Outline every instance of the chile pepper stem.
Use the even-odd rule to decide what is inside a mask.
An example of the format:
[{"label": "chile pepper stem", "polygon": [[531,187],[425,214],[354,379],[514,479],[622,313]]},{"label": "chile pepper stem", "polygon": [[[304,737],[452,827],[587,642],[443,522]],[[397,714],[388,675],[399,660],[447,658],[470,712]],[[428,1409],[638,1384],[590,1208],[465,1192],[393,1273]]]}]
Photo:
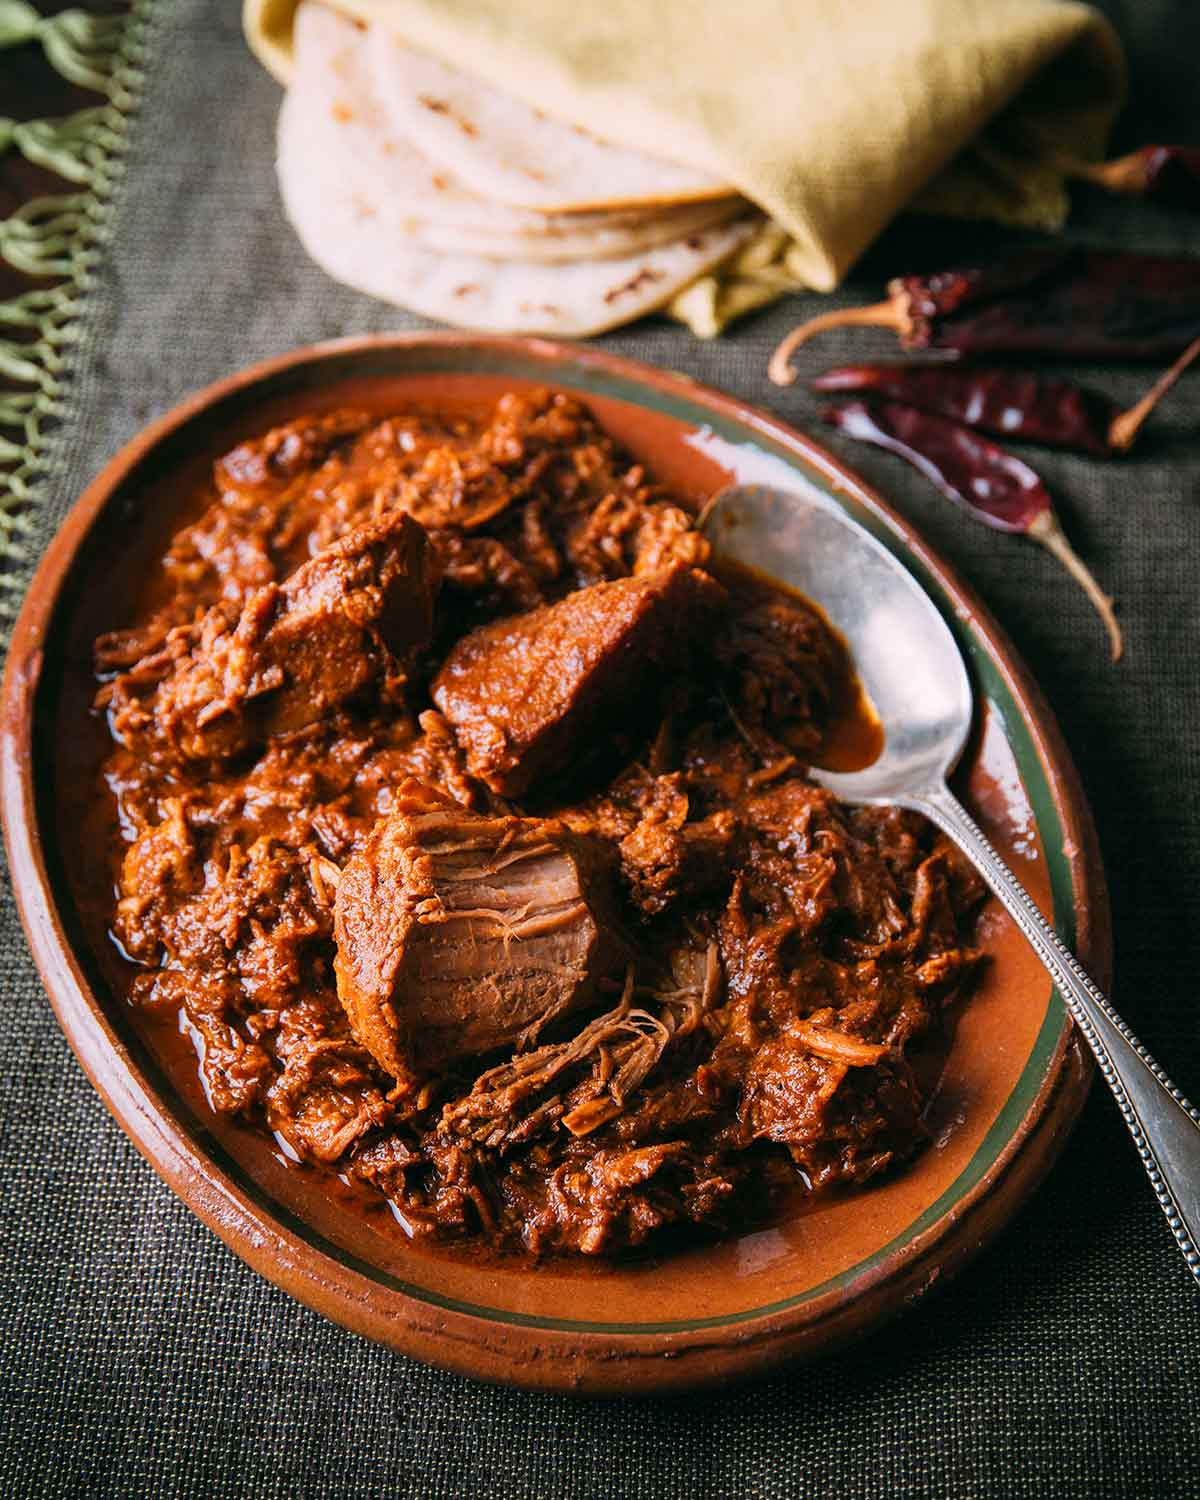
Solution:
[{"label": "chile pepper stem", "polygon": [[1139,150],[1104,162],[1086,162],[1072,158],[1059,158],[1058,164],[1066,176],[1090,182],[1094,185],[1113,193],[1135,195],[1143,192],[1146,186],[1146,165],[1144,153]]},{"label": "chile pepper stem", "polygon": [[894,296],[879,303],[863,306],[832,310],[801,323],[784,338],[772,356],[768,371],[771,380],[778,385],[788,385],[795,381],[797,372],[791,361],[791,357],[797,348],[817,333],[834,328],[856,325],[876,326],[891,329],[902,336],[910,331],[910,321],[901,300]]},{"label": "chile pepper stem", "polygon": [[1119,661],[1123,653],[1123,636],[1113,608],[1113,602],[1103,591],[1094,577],[1073,549],[1053,511],[1046,510],[1040,513],[1028,528],[1026,534],[1047,548],[1081,586],[1103,622],[1109,637],[1113,663]]},{"label": "chile pepper stem", "polygon": [[1171,388],[1179,377],[1200,355],[1200,338],[1196,338],[1183,352],[1136,404],[1114,418],[1109,427],[1108,438],[1110,446],[1117,452],[1126,452],[1133,445],[1143,424],[1160,400]]}]

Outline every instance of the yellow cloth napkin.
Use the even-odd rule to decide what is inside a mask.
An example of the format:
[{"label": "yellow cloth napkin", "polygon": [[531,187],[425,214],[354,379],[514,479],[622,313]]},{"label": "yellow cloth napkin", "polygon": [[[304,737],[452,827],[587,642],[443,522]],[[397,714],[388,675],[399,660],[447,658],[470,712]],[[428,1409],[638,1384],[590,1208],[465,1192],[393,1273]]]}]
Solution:
[{"label": "yellow cloth napkin", "polygon": [[[402,39],[603,137],[708,170],[728,180],[767,212],[774,224],[727,272],[688,289],[697,332],[714,332],[748,298],[754,306],[789,287],[831,288],[902,208],[986,218],[1042,229],[1060,228],[1069,206],[1058,159],[1099,160],[1124,93],[1124,58],[1114,30],[1099,13],[1075,0],[599,0],[332,0],[338,10],[395,31]],[[291,23],[298,0],[245,0],[244,21],[249,43],[266,66],[286,84],[291,62]]]}]

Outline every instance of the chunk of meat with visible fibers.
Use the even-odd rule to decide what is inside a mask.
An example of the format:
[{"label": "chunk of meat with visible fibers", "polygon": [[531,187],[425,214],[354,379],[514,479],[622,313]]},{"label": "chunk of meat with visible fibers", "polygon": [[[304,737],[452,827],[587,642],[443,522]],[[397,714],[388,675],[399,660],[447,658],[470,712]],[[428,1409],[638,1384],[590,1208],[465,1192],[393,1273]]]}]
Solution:
[{"label": "chunk of meat with visible fibers", "polygon": [[502,796],[519,796],[538,780],[559,771],[588,744],[589,737],[604,730],[608,716],[619,713],[627,722],[629,706],[647,689],[656,697],[663,675],[680,669],[692,653],[697,633],[725,602],[724,590],[703,571],[678,565],[651,574],[619,579],[575,591],[557,603],[483,626],[458,641],[433,683],[433,698],[465,749],[469,770]]},{"label": "chunk of meat with visible fibers", "polygon": [[399,667],[399,663],[428,642],[438,577],[422,526],[398,511],[358,528],[316,554],[281,585],[268,585],[254,593],[235,618],[227,605],[216,605],[201,622],[198,641],[158,686],[153,714],[161,735],[187,759],[220,758],[271,736],[303,728]]},{"label": "chunk of meat with visible fibers", "polygon": [[337,991],[356,1037],[406,1089],[432,1068],[504,1046],[524,1046],[558,1017],[591,1003],[621,957],[608,907],[609,870],[599,846],[550,821],[509,817],[488,818],[406,797],[392,814],[379,822],[363,850],[342,872],[335,905]]}]

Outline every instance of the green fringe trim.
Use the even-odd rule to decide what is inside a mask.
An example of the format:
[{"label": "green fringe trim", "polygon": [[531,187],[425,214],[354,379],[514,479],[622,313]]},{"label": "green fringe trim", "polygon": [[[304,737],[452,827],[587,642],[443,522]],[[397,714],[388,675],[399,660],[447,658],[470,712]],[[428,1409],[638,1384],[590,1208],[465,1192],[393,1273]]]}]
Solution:
[{"label": "green fringe trim", "polygon": [[116,150],[119,139],[111,124],[111,105],[81,110],[70,116],[53,120],[15,121],[0,115],[0,153],[10,147],[17,149],[31,162],[76,183],[89,183],[95,171],[103,166],[105,155]]},{"label": "green fringe trim", "polygon": [[34,508],[51,428],[63,419],[81,308],[109,236],[111,199],[121,175],[130,117],[141,91],[151,0],[137,0],[125,15],[96,17],[74,8],[43,19],[25,0],[0,0],[0,48],[39,41],[50,64],[71,82],[106,95],[107,103],[55,120],[19,122],[0,116],[0,152],[12,147],[37,164],[84,188],[81,192],[35,198],[0,223],[0,257],[16,270],[37,278],[59,278],[57,285],[32,290],[0,304],[0,376],[25,389],[0,391],[0,639],[6,639],[38,552]]},{"label": "green fringe trim", "polygon": [[27,0],[0,0],[0,49],[35,41],[40,42],[48,61],[65,78],[83,88],[109,93],[116,73],[128,19],[127,15],[94,16],[78,9],[69,9],[48,17],[42,17]]}]

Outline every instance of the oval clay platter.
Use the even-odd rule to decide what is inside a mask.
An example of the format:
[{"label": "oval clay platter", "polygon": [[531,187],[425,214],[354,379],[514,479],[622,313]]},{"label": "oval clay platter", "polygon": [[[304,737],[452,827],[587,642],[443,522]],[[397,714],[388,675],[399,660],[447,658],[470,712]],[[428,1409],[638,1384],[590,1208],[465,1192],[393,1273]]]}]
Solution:
[{"label": "oval clay platter", "polygon": [[250,1265],[321,1314],[408,1354],[479,1378],[595,1394],[650,1393],[724,1382],[840,1346],[905,1308],[964,1264],[1014,1213],[1054,1161],[1087,1091],[1091,1066],[1046,975],[1002,911],[985,908],[978,938],[989,956],[981,981],[960,1009],[930,1116],[933,1144],[908,1166],[856,1193],[801,1203],[774,1223],[624,1264],[492,1261],[411,1244],[381,1198],[375,1214],[337,1198],[337,1180],[288,1160],[262,1132],[214,1117],[200,1093],[191,1051],[173,1027],[142,1022],[121,997],[121,959],[106,934],[110,877],[97,865],[95,771],[105,747],[104,729],[89,713],[93,637],[128,622],[140,579],[185,517],[180,497],[194,495],[217,455],[288,416],[347,404],[394,410],[410,400],[475,403],[533,383],[574,391],[658,479],[702,498],[729,481],[766,482],[818,495],[846,509],[910,567],[951,623],[969,665],[978,702],[975,733],[955,783],[971,811],[1102,985],[1109,981],[1111,946],[1106,892],[1090,816],[1053,718],[1013,651],[977,600],[893,510],[824,449],[767,415],[673,375],[590,350],[530,340],[422,334],[339,341],[275,358],[209,388],[163,417],[124,448],[82,495],[43,560],[17,624],[5,678],[0,784],[11,871],[29,941],[59,1020],[83,1067],[132,1141],[185,1203]]}]

